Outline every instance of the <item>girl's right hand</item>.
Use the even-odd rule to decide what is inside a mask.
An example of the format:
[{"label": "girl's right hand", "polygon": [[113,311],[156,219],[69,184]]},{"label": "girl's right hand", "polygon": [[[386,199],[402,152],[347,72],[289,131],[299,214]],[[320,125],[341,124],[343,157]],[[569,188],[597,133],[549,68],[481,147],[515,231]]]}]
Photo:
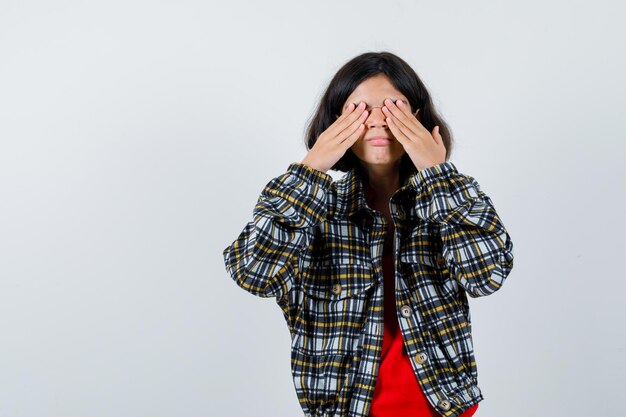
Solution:
[{"label": "girl's right hand", "polygon": [[345,153],[356,141],[360,137],[364,130],[364,121],[367,119],[368,111],[364,111],[366,105],[362,102],[355,108],[354,103],[350,103],[345,112],[334,121],[318,138],[316,142],[301,162],[302,163],[320,171],[325,172],[329,170]]}]

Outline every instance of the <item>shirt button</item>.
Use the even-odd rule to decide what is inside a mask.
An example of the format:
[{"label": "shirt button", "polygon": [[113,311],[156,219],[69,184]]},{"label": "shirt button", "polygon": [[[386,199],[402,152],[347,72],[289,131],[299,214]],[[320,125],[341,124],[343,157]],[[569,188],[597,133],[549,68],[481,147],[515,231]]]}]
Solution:
[{"label": "shirt button", "polygon": [[333,294],[337,295],[341,294],[342,288],[341,284],[338,283],[333,285],[332,290]]},{"label": "shirt button", "polygon": [[437,255],[436,260],[436,261],[439,266],[445,266],[445,262],[444,258],[440,255]]},{"label": "shirt button", "polygon": [[427,357],[426,353],[422,352],[421,352],[416,355],[416,361],[420,364],[426,363]]},{"label": "shirt button", "polygon": [[449,410],[451,407],[451,405],[449,401],[445,400],[440,400],[438,404],[438,407],[445,411]]},{"label": "shirt button", "polygon": [[403,317],[410,317],[412,313],[412,312],[411,308],[407,305],[405,305],[401,307],[401,313]]}]

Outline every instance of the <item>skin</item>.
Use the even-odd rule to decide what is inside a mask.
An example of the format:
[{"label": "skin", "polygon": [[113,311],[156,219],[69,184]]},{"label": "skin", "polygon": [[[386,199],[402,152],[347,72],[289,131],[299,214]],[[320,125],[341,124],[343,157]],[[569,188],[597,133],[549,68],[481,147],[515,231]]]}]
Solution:
[{"label": "skin", "polygon": [[[363,81],[347,98],[342,109],[342,114],[337,116],[337,120],[322,134],[302,162],[314,168],[325,172],[351,148],[367,173],[369,181],[364,186],[369,206],[383,213],[392,227],[388,204],[391,197],[400,187],[399,176],[399,163],[403,154],[407,153],[419,171],[445,161],[446,150],[436,125],[431,133],[418,120],[419,109],[413,112],[407,99],[390,81],[385,75],[381,74]],[[365,139],[375,136],[386,136],[392,138],[391,142],[384,146],[369,144]]]}]

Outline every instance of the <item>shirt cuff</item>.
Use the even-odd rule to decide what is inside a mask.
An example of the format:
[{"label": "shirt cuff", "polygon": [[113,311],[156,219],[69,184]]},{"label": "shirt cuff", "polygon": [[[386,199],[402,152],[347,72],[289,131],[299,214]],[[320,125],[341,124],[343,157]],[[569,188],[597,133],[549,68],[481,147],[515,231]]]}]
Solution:
[{"label": "shirt cuff", "polygon": [[412,174],[409,180],[411,185],[417,190],[421,185],[425,185],[428,188],[439,180],[448,178],[458,174],[458,170],[452,161],[445,161]]},{"label": "shirt cuff", "polygon": [[287,171],[293,174],[302,179],[313,183],[317,183],[320,187],[325,188],[329,188],[333,180],[332,176],[322,171],[313,168],[305,164],[297,162],[294,162],[288,165]]}]

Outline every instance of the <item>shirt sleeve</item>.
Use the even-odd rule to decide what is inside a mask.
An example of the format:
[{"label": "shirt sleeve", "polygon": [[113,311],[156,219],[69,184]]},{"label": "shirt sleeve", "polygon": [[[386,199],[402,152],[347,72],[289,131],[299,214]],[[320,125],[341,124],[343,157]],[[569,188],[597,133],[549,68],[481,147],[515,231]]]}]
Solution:
[{"label": "shirt sleeve", "polygon": [[222,250],[226,269],[238,286],[256,296],[282,298],[293,286],[293,273],[294,261],[301,252],[308,247],[313,235],[312,229],[328,217],[327,196],[333,178],[328,174],[301,163],[292,162],[285,173],[269,181],[262,191],[253,210],[252,220],[247,223],[235,241]]},{"label": "shirt sleeve", "polygon": [[410,183],[417,191],[415,206],[417,216],[425,220],[440,224],[442,244],[442,255],[448,269],[452,275],[471,297],[486,296],[498,290],[502,285],[512,269],[514,256],[512,241],[495,209],[492,201],[481,189],[478,183],[473,177],[459,173],[453,162],[447,161],[419,171],[411,176]]}]

